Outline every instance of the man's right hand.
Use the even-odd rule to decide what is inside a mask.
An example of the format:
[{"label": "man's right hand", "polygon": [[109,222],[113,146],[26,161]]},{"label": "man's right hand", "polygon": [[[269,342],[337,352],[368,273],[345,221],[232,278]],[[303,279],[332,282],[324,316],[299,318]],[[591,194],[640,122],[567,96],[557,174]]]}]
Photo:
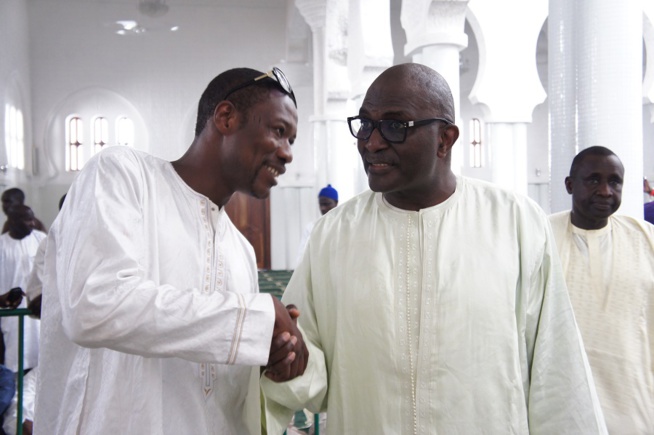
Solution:
[{"label": "man's right hand", "polygon": [[290,380],[304,373],[308,360],[308,351],[301,333],[297,327],[297,317],[299,317],[299,311],[295,306],[291,305],[285,307],[278,299],[273,296],[273,301],[275,308],[275,320],[268,364],[266,367],[266,376],[276,382],[281,382]]}]

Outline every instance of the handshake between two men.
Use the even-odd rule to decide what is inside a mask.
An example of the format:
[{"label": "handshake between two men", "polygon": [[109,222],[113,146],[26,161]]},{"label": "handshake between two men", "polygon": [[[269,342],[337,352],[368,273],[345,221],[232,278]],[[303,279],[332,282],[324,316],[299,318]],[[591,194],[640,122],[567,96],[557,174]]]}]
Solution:
[{"label": "handshake between two men", "polygon": [[290,380],[303,374],[307,365],[309,353],[300,331],[297,326],[297,319],[300,314],[298,309],[293,305],[284,306],[276,297],[272,297],[275,309],[275,321],[272,338],[269,358],[267,366],[263,368],[267,377],[276,382],[282,382]]}]

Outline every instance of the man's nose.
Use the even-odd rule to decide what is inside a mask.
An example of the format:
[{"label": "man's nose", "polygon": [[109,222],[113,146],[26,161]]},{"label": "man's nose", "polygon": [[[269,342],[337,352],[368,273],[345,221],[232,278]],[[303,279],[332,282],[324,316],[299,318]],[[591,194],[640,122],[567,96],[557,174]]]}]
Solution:
[{"label": "man's nose", "polygon": [[278,150],[278,155],[283,161],[284,159],[285,164],[291,163],[293,159],[293,156],[292,149],[290,141],[286,140]]},{"label": "man's nose", "polygon": [[599,184],[597,193],[603,196],[610,196],[614,193],[613,192],[608,182],[603,182]]},{"label": "man's nose", "polygon": [[388,147],[388,143],[381,135],[379,128],[374,128],[372,132],[370,137],[365,141],[363,141],[363,145],[367,151],[371,152],[375,152]]}]

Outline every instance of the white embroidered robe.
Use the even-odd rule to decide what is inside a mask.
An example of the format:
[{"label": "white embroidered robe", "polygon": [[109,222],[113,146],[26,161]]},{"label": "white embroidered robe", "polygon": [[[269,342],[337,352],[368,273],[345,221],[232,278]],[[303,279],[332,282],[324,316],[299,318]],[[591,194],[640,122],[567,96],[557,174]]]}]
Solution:
[{"label": "white embroidered robe", "polygon": [[72,186],[50,232],[46,249],[42,320],[42,349],[35,415],[35,434],[205,434],[236,435],[260,433],[260,393],[258,387],[259,366],[267,364],[275,312],[270,295],[259,294],[254,250],[221,209],[183,183],[169,162],[123,147],[111,147],[89,161]]},{"label": "white embroidered robe", "polygon": [[[25,290],[29,275],[32,269],[36,253],[40,242],[45,239],[46,234],[40,231],[35,230],[21,240],[14,239],[7,233],[0,236],[0,293],[5,293],[15,286]],[[0,320],[5,346],[5,365],[14,372],[18,372],[18,353],[19,341],[17,317],[4,317]],[[39,336],[40,320],[24,316],[24,347],[23,352],[24,358],[23,365],[24,369],[32,368],[37,366],[39,357]],[[27,308],[27,301],[24,296],[19,308]]]}]

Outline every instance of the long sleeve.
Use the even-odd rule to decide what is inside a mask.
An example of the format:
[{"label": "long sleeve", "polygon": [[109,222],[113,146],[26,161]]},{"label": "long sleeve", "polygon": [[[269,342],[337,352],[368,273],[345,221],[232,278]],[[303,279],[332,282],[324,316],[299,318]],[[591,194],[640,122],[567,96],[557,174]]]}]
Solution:
[{"label": "long sleeve", "polygon": [[607,433],[602,413],[580,334],[573,313],[560,263],[551,230],[547,224],[545,232],[545,241],[540,264],[536,264],[535,270],[531,277],[526,316],[526,336],[529,372],[528,405],[530,434],[575,434],[584,433],[603,434]]},{"label": "long sleeve", "polygon": [[[261,384],[265,399],[265,406],[267,429],[269,435],[283,434],[295,411],[306,408],[314,412],[320,412],[326,407],[327,399],[327,370],[324,353],[321,348],[311,291],[312,287],[310,255],[306,255],[304,260],[295,271],[289,283],[288,291],[282,300],[292,300],[295,305],[299,307],[301,314],[301,319],[298,323],[309,351],[309,358],[306,370],[303,375],[285,383],[276,383],[264,376],[261,377]],[[307,289],[307,292],[293,291],[296,289]]]},{"label": "long sleeve", "polygon": [[179,434],[183,433],[254,434],[260,431],[260,391],[258,385],[259,366],[267,363],[275,315],[271,295],[259,294],[254,250],[222,209],[184,183],[169,162],[126,147],[110,147],[91,159],[75,180],[50,231],[46,248],[43,287],[41,356],[34,427],[35,434],[74,433],[120,434],[127,433]]},{"label": "long sleeve", "polygon": [[[112,154],[103,153],[83,171],[69,193],[57,227],[56,277],[64,331],[71,340],[84,347],[103,348],[150,357],[177,357],[193,361],[256,365],[266,365],[274,320],[274,313],[270,295],[256,294],[256,278],[242,282],[246,289],[228,289],[209,293],[201,291],[204,247],[200,243],[168,251],[165,238],[172,232],[189,232],[189,238],[203,239],[191,232],[197,224],[189,219],[188,228],[176,227],[177,221],[171,217],[169,227],[161,224],[152,205],[153,199],[164,201],[151,187],[137,162],[124,153],[119,160]],[[163,280],[164,275],[176,275],[175,284]],[[230,252],[235,261],[243,261],[239,256],[240,252]],[[184,212],[169,208],[170,215]]]},{"label": "long sleeve", "polygon": [[34,260],[32,269],[27,279],[27,284],[24,290],[26,294],[28,301],[32,301],[37,297],[42,294],[43,280],[43,273],[45,257],[45,252],[47,245],[47,238],[44,238],[39,244]]}]

